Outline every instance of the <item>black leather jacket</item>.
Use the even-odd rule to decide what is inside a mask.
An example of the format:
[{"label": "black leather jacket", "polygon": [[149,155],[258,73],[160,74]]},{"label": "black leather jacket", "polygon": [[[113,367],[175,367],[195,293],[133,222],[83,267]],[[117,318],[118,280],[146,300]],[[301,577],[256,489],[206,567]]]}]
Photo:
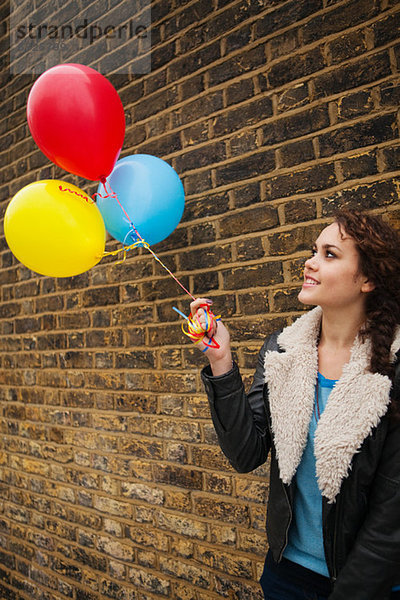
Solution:
[{"label": "black leather jacket", "polygon": [[[323,537],[326,560],[331,579],[334,584],[329,600],[389,600],[391,587],[400,583],[400,426],[391,424],[388,416],[384,415],[353,457],[350,472],[343,481],[335,502],[329,503],[323,496]],[[277,333],[267,338],[260,352],[252,386],[247,396],[236,363],[229,373],[214,378],[209,367],[203,368],[202,377],[209,400],[212,417],[221,448],[237,472],[249,472],[265,462],[271,451],[270,491],[267,514],[267,533],[269,546],[275,561],[280,562],[288,539],[288,533],[292,518],[293,496],[293,483],[286,485],[281,481],[271,428],[268,394],[268,386],[264,382],[264,357],[266,350],[281,350],[277,343]],[[397,395],[400,391],[400,369],[396,369],[396,379],[391,391]]]}]

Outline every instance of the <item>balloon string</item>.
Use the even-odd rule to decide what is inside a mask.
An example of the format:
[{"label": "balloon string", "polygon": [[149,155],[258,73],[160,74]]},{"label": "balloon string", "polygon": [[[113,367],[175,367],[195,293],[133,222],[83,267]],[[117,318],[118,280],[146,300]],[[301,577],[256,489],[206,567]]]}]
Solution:
[{"label": "balloon string", "polygon": [[[117,255],[123,251],[123,259],[116,264],[123,263],[126,259],[127,252],[131,249],[139,247],[144,247],[150,252],[155,259],[168,273],[185,292],[194,300],[196,299],[161,260],[151,248],[149,244],[144,240],[135,227],[130,217],[120,202],[117,195],[112,189],[110,184],[105,178],[101,178],[101,182],[106,193],[105,195],[95,193],[92,197],[94,200],[97,195],[103,198],[109,197],[115,199],[118,203],[139,240],[128,246],[124,244],[122,249],[118,249],[110,252],[104,252],[103,256]],[[197,316],[190,313],[188,317],[174,307],[172,308],[187,320],[187,331],[182,323],[182,332],[186,335],[196,344],[202,341],[205,346],[203,353],[209,348],[221,348],[218,343],[212,336],[207,343],[205,340],[205,333],[213,329],[215,321],[219,321],[221,317],[214,315],[206,304],[199,305],[204,310],[206,321],[204,330]],[[109,191],[107,190],[106,183],[109,185]]]},{"label": "balloon string", "polygon": [[217,349],[221,347],[218,342],[212,337],[210,337],[208,343],[205,338],[205,334],[213,329],[215,322],[221,320],[221,315],[215,316],[212,312],[207,304],[201,304],[198,308],[203,308],[206,321],[204,327],[201,324],[197,316],[190,313],[189,316],[184,315],[182,312],[175,307],[171,307],[187,321],[187,329],[186,331],[183,322],[181,326],[183,333],[187,336],[196,344],[202,342],[205,346],[203,352],[207,351],[208,348],[213,348]]},{"label": "balloon string", "polygon": [[[137,236],[140,240],[128,246],[123,245],[123,248],[110,252],[103,253],[104,256],[116,255],[123,251],[123,258],[118,264],[124,262],[126,258],[126,253],[131,249],[139,247],[143,247],[147,249],[160,264],[176,282],[194,301],[195,298],[162,261],[150,247],[150,245],[144,240],[135,227],[130,217],[120,202],[116,193],[112,189],[110,183],[102,179],[101,182],[107,194],[103,195],[98,193],[92,195],[93,200],[97,196],[104,198],[108,197],[116,199],[116,200],[127,218],[129,223]],[[108,183],[110,191],[107,191],[106,183]]]},{"label": "balloon string", "polygon": [[[94,200],[96,196],[100,196],[102,198],[112,198],[116,200],[123,212],[127,218],[128,222],[129,223],[139,239],[144,242],[142,237],[136,229],[129,215],[121,203],[116,193],[112,190],[110,183],[106,179],[102,179],[101,182],[106,193],[107,194],[103,195],[95,192],[92,196]],[[106,183],[108,183],[110,191],[107,191]]]},{"label": "balloon string", "polygon": [[186,288],[177,278],[170,270],[160,259],[154,252],[146,242],[146,247],[148,250],[153,256],[160,264],[169,274],[184,291],[194,300],[195,300],[195,296],[192,295]]}]

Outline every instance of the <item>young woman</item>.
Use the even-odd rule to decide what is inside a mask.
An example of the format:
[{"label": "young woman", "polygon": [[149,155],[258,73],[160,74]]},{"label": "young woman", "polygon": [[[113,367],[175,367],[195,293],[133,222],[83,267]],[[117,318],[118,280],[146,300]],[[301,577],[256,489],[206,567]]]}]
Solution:
[{"label": "young woman", "polygon": [[[210,363],[202,373],[220,446],[237,472],[249,472],[265,462],[271,452],[270,491],[267,514],[268,551],[261,583],[266,600],[387,600],[399,597],[400,581],[400,368],[396,354],[400,347],[400,239],[394,230],[378,218],[342,210],[333,222],[321,232],[305,264],[303,285],[298,297],[302,303],[316,306],[289,326],[267,338],[260,352],[252,386],[246,396],[237,365],[232,361],[229,333],[221,321],[206,335],[200,345]],[[200,305],[211,301],[197,298],[190,307],[206,330],[204,312]],[[218,342],[220,348],[208,347],[211,336]]]}]

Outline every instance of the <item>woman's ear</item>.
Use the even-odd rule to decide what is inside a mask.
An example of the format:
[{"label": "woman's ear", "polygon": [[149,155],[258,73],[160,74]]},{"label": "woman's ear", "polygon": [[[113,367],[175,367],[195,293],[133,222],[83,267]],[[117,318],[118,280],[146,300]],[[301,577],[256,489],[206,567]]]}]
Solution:
[{"label": "woman's ear", "polygon": [[367,293],[368,293],[374,290],[375,289],[375,285],[371,280],[367,279],[366,278],[362,285],[361,290],[362,292]]}]

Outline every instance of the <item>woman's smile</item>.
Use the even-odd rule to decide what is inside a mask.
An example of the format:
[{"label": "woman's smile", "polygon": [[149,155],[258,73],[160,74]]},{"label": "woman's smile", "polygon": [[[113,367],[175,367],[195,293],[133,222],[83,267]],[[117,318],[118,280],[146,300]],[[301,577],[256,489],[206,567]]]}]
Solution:
[{"label": "woman's smile", "polygon": [[320,282],[308,275],[305,275],[304,280],[303,287],[314,286],[319,285]]}]

